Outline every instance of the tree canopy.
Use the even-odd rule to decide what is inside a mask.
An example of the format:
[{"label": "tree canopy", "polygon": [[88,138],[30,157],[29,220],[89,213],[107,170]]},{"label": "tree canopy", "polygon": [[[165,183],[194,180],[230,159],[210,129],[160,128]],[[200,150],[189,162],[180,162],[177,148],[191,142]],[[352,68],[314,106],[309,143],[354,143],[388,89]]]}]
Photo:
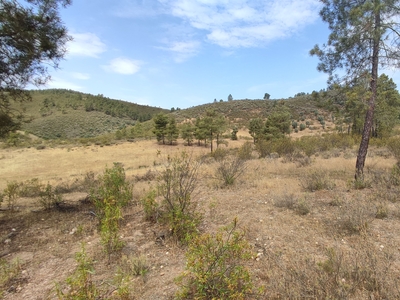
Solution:
[{"label": "tree canopy", "polygon": [[45,83],[49,78],[47,65],[56,68],[60,60],[64,57],[66,50],[66,43],[71,39],[67,33],[67,29],[63,24],[60,18],[58,11],[61,6],[65,7],[71,4],[71,0],[28,0],[24,1],[6,0],[0,0],[0,114],[2,133],[15,127],[5,128],[10,125],[16,125],[17,121],[11,109],[10,101],[17,100],[25,100],[30,99],[29,93],[23,90],[28,84],[41,85]]}]

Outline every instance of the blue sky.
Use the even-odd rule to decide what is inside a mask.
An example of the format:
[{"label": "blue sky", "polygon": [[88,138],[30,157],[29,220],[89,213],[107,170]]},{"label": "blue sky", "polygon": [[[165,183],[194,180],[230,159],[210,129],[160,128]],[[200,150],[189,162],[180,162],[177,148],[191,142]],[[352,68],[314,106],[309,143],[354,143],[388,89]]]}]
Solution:
[{"label": "blue sky", "polygon": [[274,99],[290,97],[299,92],[309,92],[325,88],[327,76],[316,70],[318,59],[309,55],[309,50],[316,44],[322,44],[327,40],[329,32],[326,25],[319,19],[320,3],[314,0],[103,0],[74,0],[71,6],[61,10],[61,16],[74,40],[67,45],[68,52],[59,69],[51,72],[52,80],[45,88],[65,88],[93,94],[102,94],[107,97],[164,108],[178,107],[185,108],[211,102],[215,99],[226,101],[229,94],[235,99],[261,99],[266,92]]}]

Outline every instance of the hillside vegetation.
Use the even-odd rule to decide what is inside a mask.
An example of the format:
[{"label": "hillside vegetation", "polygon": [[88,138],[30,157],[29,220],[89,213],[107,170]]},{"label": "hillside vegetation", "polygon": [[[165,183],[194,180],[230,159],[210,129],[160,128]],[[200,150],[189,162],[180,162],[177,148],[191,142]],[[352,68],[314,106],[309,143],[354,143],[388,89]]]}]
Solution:
[{"label": "hillside vegetation", "polygon": [[28,122],[23,124],[22,129],[28,132],[45,139],[49,139],[64,138],[62,139],[93,137],[118,130],[138,122],[149,120],[156,114],[162,112],[167,112],[164,109],[117,100],[110,99],[100,95],[95,96],[90,94],[86,94],[70,90],[56,89],[44,90],[31,91],[32,101],[21,103],[17,109],[23,110]]}]

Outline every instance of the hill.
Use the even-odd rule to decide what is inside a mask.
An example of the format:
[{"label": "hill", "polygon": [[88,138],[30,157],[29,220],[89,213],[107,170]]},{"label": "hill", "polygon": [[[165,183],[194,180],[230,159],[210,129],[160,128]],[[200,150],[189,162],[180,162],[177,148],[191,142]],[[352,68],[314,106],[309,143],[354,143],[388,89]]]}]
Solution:
[{"label": "hill", "polygon": [[87,94],[70,90],[58,89],[50,89],[48,90],[36,90],[30,91],[32,97],[32,101],[23,103],[17,108],[23,110],[28,120],[22,127],[23,130],[45,139],[68,138],[78,138],[93,137],[110,132],[114,132],[129,125],[149,120],[156,114],[162,112],[168,112],[165,109],[132,103],[124,101],[111,99],[100,95],[96,95]]},{"label": "hill", "polygon": [[329,95],[314,96],[310,94],[306,94],[293,98],[286,99],[264,100],[258,99],[252,100],[248,99],[209,103],[174,112],[178,122],[188,119],[196,118],[204,114],[207,110],[212,109],[222,114],[229,119],[231,123],[241,126],[247,127],[250,119],[259,117],[262,118],[267,118],[278,102],[283,102],[289,109],[294,120],[305,119],[316,119],[317,115],[321,115],[325,117],[329,116],[341,106],[340,103],[332,103],[331,96]]}]

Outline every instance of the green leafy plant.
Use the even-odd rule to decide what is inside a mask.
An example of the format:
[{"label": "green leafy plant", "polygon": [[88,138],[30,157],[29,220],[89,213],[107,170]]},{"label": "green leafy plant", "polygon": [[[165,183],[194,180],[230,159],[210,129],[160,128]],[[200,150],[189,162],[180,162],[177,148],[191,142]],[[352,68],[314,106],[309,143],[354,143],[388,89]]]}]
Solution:
[{"label": "green leafy plant", "polygon": [[40,192],[40,196],[39,203],[45,210],[49,210],[53,208],[59,208],[61,203],[63,202],[62,197],[60,194],[56,193],[56,192],[50,184],[47,184],[45,188]]},{"label": "green leafy plant", "polygon": [[80,252],[76,253],[75,258],[78,264],[77,268],[73,274],[67,278],[66,283],[68,287],[67,291],[63,291],[60,284],[56,284],[56,290],[58,299],[67,300],[93,300],[98,299],[100,293],[92,280],[92,274],[94,274],[93,262],[86,252],[84,244],[82,244],[82,248]]},{"label": "green leafy plant", "polygon": [[183,151],[180,156],[176,156],[169,159],[165,168],[158,177],[157,190],[162,199],[160,210],[162,220],[167,223],[170,227],[172,235],[182,242],[187,243],[191,238],[197,234],[197,228],[201,220],[201,215],[196,211],[197,207],[197,203],[192,199],[192,195],[198,184],[198,172],[201,162],[195,160]]},{"label": "green leafy plant", "polygon": [[111,253],[118,251],[124,246],[124,244],[119,237],[120,221],[122,217],[121,207],[119,206],[117,201],[113,198],[107,198],[103,200],[103,215],[100,221],[100,229],[101,241],[104,247],[105,252],[110,256]]},{"label": "green leafy plant", "polygon": [[251,259],[252,255],[251,249],[249,244],[245,239],[244,232],[238,229],[237,218],[233,222],[230,226],[224,228],[214,235],[206,234],[199,236],[192,241],[186,254],[187,259],[186,270],[181,276],[177,278],[177,282],[180,288],[176,296],[179,299],[246,299],[252,293],[254,286],[252,282],[249,270],[242,264],[247,260]]},{"label": "green leafy plant", "polygon": [[121,164],[115,163],[112,169],[106,168],[104,175],[99,177],[99,178],[97,187],[93,188],[90,196],[96,208],[99,219],[99,225],[101,238],[105,251],[110,257],[111,253],[120,250],[124,244],[119,237],[120,220],[122,219],[122,208],[127,205],[132,198],[132,186],[126,181],[125,172]]},{"label": "green leafy plant", "polygon": [[6,201],[7,207],[10,211],[14,211],[17,199],[19,195],[19,191],[20,185],[18,182],[14,181],[12,182],[8,182],[6,188],[4,189],[2,194],[0,204],[2,201]]}]

